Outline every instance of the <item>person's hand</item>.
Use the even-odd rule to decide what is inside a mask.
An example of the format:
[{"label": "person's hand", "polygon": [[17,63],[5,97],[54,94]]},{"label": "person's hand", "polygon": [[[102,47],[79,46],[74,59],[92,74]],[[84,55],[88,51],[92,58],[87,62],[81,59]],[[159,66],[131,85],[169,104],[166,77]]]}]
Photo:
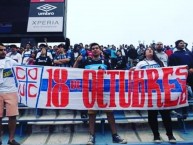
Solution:
[{"label": "person's hand", "polygon": [[83,58],[81,54],[80,57],[79,55],[75,62],[73,66],[73,68],[77,68],[79,64],[79,63],[82,59]]},{"label": "person's hand", "polygon": [[47,43],[47,38],[44,38],[44,42]]},{"label": "person's hand", "polygon": [[190,75],[191,74],[193,73],[193,68],[190,68],[189,71]]},{"label": "person's hand", "polygon": [[83,57],[82,56],[81,54],[77,59],[76,61],[79,62],[81,61]]},{"label": "person's hand", "polygon": [[128,70],[130,71],[134,71],[135,69],[135,67],[133,67]]}]

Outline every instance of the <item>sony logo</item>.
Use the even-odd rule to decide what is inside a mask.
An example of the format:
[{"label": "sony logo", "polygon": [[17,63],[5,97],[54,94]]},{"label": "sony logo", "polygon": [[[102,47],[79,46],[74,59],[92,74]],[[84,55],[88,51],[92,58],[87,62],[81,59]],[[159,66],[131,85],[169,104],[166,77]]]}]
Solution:
[{"label": "sony logo", "polygon": [[59,25],[59,21],[51,20],[46,20],[40,21],[41,20],[37,21],[32,21],[32,25]]}]

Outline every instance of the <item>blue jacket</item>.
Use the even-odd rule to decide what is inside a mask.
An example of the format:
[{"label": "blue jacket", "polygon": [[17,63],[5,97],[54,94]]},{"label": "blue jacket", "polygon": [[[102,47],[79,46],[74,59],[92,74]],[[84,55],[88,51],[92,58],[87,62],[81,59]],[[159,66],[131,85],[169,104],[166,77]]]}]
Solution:
[{"label": "blue jacket", "polygon": [[[176,51],[171,55],[170,56],[168,59],[168,66],[175,66],[184,65],[188,65],[189,70],[191,68],[193,68],[193,54],[191,52],[183,50],[179,50],[177,51]],[[192,87],[193,83],[193,76],[192,74],[190,75],[189,73],[187,80],[188,84],[190,84]]]}]

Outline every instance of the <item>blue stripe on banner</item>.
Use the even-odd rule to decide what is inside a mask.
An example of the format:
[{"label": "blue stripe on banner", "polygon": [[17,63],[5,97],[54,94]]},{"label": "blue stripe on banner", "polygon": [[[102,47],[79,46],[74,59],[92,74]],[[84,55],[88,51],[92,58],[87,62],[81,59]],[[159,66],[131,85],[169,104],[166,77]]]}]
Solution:
[{"label": "blue stripe on banner", "polygon": [[[36,108],[37,110],[38,106],[40,95],[40,91],[41,91],[39,87],[38,94],[36,104]],[[44,67],[42,67],[41,74],[41,79],[39,80],[42,80],[43,73],[44,69]],[[41,86],[43,82],[40,82],[40,86]]]},{"label": "blue stripe on banner", "polygon": [[[69,92],[82,92],[82,79],[77,79],[75,80],[71,79],[69,80],[64,84],[69,87]],[[174,85],[174,89],[171,89],[171,92],[182,92],[181,84],[176,80],[169,80],[169,84],[171,85],[172,84]],[[111,88],[110,84],[111,84],[109,79],[104,79],[104,92],[110,92],[110,88]],[[47,91],[48,87],[48,79],[42,79],[41,91]],[[79,87],[80,88],[71,88],[71,82],[74,81],[78,81],[80,82]],[[161,92],[164,92],[164,88],[162,87],[165,87],[161,84],[163,83],[162,80],[157,80],[157,83],[160,87]],[[119,92],[119,80],[116,80],[116,84],[115,87],[116,85],[115,91],[118,92]],[[125,92],[128,92],[128,80],[125,80]],[[90,79],[89,81],[89,91],[91,91],[92,86],[92,82]],[[148,90],[147,87],[147,84],[148,80],[145,80],[145,87],[146,85],[145,92],[149,91]],[[56,84],[53,80],[52,83],[52,89]],[[140,85],[139,87],[139,92],[141,92]],[[151,91],[154,92],[156,92],[156,90]]]},{"label": "blue stripe on banner", "polygon": [[[25,94],[26,104],[28,103],[28,95],[27,94],[28,90],[26,86],[25,90]],[[29,75],[27,73],[27,68],[25,68],[25,76]],[[28,82],[28,77],[26,77],[26,82]]]},{"label": "blue stripe on banner", "polygon": [[47,91],[48,87],[48,79],[42,79],[42,82],[40,90],[41,88],[41,91]]}]

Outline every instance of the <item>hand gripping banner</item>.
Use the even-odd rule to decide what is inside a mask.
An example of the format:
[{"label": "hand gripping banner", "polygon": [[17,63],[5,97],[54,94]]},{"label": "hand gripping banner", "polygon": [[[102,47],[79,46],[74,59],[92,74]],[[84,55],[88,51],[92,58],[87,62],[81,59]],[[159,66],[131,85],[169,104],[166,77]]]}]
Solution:
[{"label": "hand gripping banner", "polygon": [[183,66],[167,67],[152,69],[130,71],[126,70],[93,70],[73,68],[37,66],[16,66],[13,68],[17,84],[19,98],[20,102],[30,107],[37,108],[58,109],[97,110],[141,110],[164,109],[173,109],[188,106],[187,97],[186,80],[188,73],[187,66]]}]

